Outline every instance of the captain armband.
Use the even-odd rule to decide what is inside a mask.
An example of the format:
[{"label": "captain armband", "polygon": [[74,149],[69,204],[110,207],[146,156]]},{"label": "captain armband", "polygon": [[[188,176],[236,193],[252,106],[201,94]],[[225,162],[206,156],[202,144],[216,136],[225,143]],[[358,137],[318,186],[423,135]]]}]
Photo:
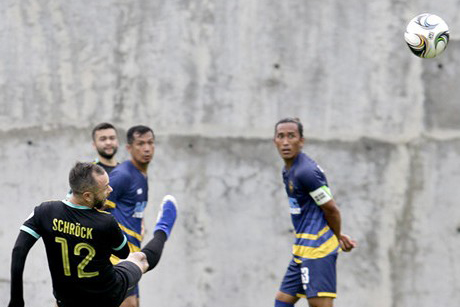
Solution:
[{"label": "captain armband", "polygon": [[317,205],[322,205],[333,199],[332,194],[329,188],[325,185],[309,193],[312,198],[313,198]]}]

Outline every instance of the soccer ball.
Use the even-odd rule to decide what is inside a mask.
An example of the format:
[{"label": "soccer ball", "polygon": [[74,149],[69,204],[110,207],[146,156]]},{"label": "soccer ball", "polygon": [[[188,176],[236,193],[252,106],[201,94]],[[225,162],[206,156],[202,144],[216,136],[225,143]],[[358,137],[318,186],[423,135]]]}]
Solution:
[{"label": "soccer ball", "polygon": [[405,40],[411,51],[417,56],[423,58],[433,58],[442,53],[446,49],[449,39],[449,30],[447,24],[441,18],[436,15],[425,13],[417,16],[412,19],[407,26],[405,34]]}]

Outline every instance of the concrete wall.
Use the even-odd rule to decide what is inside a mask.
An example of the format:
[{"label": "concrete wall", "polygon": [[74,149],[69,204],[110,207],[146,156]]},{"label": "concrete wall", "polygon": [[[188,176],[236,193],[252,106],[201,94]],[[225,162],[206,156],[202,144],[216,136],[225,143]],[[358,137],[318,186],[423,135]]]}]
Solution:
[{"label": "concrete wall", "polygon": [[[375,307],[416,306],[455,306],[460,300],[460,266],[456,258],[460,250],[460,209],[456,208],[460,193],[460,112],[458,78],[460,74],[459,1],[402,1],[390,0],[362,1],[212,1],[208,0],[186,1],[85,1],[23,1],[5,0],[0,2],[0,187],[1,194],[0,253],[0,304],[6,305],[9,297],[9,267],[11,251],[20,226],[34,206],[45,200],[63,198],[67,190],[67,172],[75,161],[94,158],[89,136],[92,126],[102,121],[112,121],[123,133],[132,125],[140,123],[151,125],[158,135],[156,157],[149,171],[150,203],[146,213],[150,233],[163,194],[175,194],[180,204],[180,216],[159,266],[143,278],[141,285],[142,306],[195,307],[270,306],[289,260],[292,228],[280,173],[282,164],[271,141],[275,121],[286,116],[299,116],[304,123],[308,140],[305,150],[324,167],[344,218],[344,231],[356,237],[360,245],[353,253],[339,256],[339,296],[335,306]],[[448,50],[438,59],[422,60],[411,55],[402,38],[407,21],[419,13],[428,11],[442,16],[452,29]],[[25,272],[25,298],[29,306],[52,306],[53,298],[42,242],[31,250]],[[120,161],[128,156],[121,150]]]}]

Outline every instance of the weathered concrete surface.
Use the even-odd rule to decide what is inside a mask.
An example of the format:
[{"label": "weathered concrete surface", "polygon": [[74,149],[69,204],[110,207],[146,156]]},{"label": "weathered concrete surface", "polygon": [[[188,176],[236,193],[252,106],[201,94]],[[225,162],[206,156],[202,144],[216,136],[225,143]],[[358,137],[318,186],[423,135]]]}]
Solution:
[{"label": "weathered concrete surface", "polygon": [[[332,1],[277,2],[239,1],[194,1],[157,3],[153,1],[106,1],[95,5],[91,0],[64,4],[58,1],[37,1],[25,6],[10,0],[2,3],[3,24],[0,53],[4,60],[1,64],[1,130],[24,127],[67,125],[85,127],[88,122],[97,122],[100,115],[128,125],[134,122],[154,121],[162,131],[189,131],[200,133],[210,130],[217,134],[237,136],[249,129],[251,134],[264,134],[280,116],[296,113],[304,119],[311,133],[326,138],[345,137],[354,139],[358,136],[411,138],[420,134],[420,118],[423,114],[423,87],[420,82],[421,62],[407,52],[402,36],[406,21],[416,12],[400,2],[380,1],[371,4],[353,0],[343,4]],[[447,21],[456,21],[451,6],[444,14]]]},{"label": "weathered concrete surface", "polygon": [[[339,256],[339,295],[336,306],[377,307],[416,306],[456,306],[460,300],[460,267],[455,257],[460,251],[460,210],[455,203],[460,196],[460,112],[458,78],[460,73],[459,18],[459,4],[455,1],[409,3],[393,0],[335,2],[331,1],[134,1],[0,1],[0,189],[1,193],[0,252],[0,305],[8,304],[10,254],[19,227],[35,205],[45,200],[62,198],[67,190],[67,173],[74,161],[93,159],[89,136],[93,124],[109,120],[118,126],[122,135],[132,124],[150,124],[158,134],[156,158],[150,169],[150,203],[147,212],[147,225],[153,225],[160,200],[167,192],[176,195],[182,212],[159,266],[141,281],[142,305],[179,307],[232,306],[270,306],[289,260],[292,231],[280,173],[282,165],[272,144],[273,124],[283,116],[298,116],[303,120],[308,140],[306,149],[325,169],[344,218],[344,231],[358,238],[360,247],[352,253]],[[402,38],[407,20],[426,10],[445,18],[451,29],[451,41],[446,53],[435,60],[421,60],[411,55]],[[42,243],[32,249],[25,271],[25,294],[30,306],[52,306],[53,297]],[[119,155],[121,161],[128,156],[122,149]]]}]

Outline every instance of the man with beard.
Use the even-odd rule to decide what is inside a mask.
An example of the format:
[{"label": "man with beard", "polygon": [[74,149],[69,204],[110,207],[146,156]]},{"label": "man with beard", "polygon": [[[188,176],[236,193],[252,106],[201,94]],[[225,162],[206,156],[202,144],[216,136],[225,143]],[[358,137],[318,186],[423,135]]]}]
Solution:
[{"label": "man with beard", "polygon": [[[127,143],[126,147],[132,158],[124,162],[117,166],[110,174],[110,180],[113,191],[110,195],[106,203],[108,211],[112,213],[128,240],[128,244],[131,252],[135,252],[139,251],[143,235],[143,215],[148,199],[148,187],[147,172],[149,164],[153,158],[155,137],[152,129],[146,126],[138,125],[130,128],[127,133]],[[120,307],[135,307],[139,306],[139,292],[138,285],[128,294],[126,299]],[[112,257],[112,263],[116,264],[118,261],[117,257]]]},{"label": "man with beard", "polygon": [[109,123],[105,122],[97,125],[92,131],[93,146],[96,150],[98,154],[98,158],[96,158],[95,163],[101,166],[105,169],[108,174],[119,164],[115,158],[119,145],[116,127]]},{"label": "man with beard", "polygon": [[[172,196],[165,196],[154,232],[154,238],[139,252],[130,254],[126,239],[113,216],[104,211],[99,210],[112,190],[107,173],[103,168],[93,163],[82,163],[78,162],[69,173],[69,183],[73,193],[69,200],[45,202],[37,206],[21,227],[12,255],[11,276],[11,298],[8,307],[23,307],[23,271],[27,256],[31,248],[39,238],[43,238],[53,285],[53,291],[58,307],[74,307],[78,306],[93,307],[119,307],[129,290],[138,283],[143,273],[154,268],[159,261],[165,242],[169,236],[177,215],[175,200]],[[126,259],[113,267],[110,261],[111,253]]]},{"label": "man with beard", "polygon": [[[119,145],[117,133],[116,129],[111,123],[104,122],[95,126],[92,131],[93,146],[96,150],[99,156],[92,162],[102,167],[108,174],[119,164],[115,158]],[[67,193],[66,198],[69,199],[72,195],[72,189]],[[104,205],[103,209],[107,207]]]}]

